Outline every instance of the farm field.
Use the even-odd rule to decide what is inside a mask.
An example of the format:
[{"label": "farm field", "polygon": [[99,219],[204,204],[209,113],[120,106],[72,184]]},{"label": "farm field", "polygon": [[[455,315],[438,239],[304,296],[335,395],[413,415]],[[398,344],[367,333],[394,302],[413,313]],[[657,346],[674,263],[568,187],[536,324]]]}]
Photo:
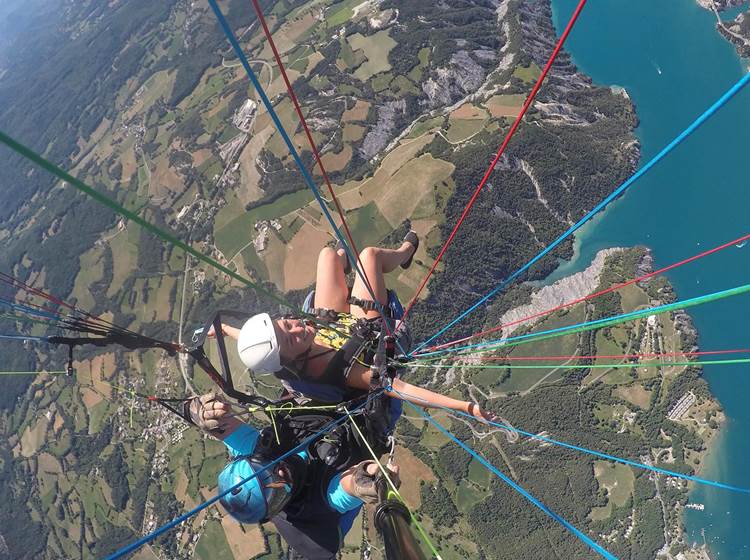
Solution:
[{"label": "farm field", "polygon": [[603,461],[596,461],[594,464],[594,473],[600,488],[606,491],[608,501],[606,506],[593,508],[589,516],[593,520],[603,520],[609,518],[613,507],[622,507],[632,495],[634,487],[635,477],[631,468],[625,465],[617,464],[613,464]]},{"label": "farm field", "polygon": [[362,81],[366,81],[375,75],[381,73],[386,72],[391,69],[388,59],[389,52],[396,46],[396,42],[390,37],[388,29],[378,32],[373,35],[365,37],[359,33],[347,37],[347,40],[354,52],[361,51],[366,59],[357,69],[353,75]]}]

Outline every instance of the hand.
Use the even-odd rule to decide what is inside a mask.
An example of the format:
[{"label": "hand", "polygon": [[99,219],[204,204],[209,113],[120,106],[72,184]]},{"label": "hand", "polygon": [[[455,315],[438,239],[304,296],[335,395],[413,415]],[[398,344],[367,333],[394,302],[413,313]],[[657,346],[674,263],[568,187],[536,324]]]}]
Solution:
[{"label": "hand", "polygon": [[386,464],[386,468],[389,472],[389,476],[396,489],[399,489],[401,485],[400,474],[400,469],[398,465],[389,462]]},{"label": "hand", "polygon": [[[207,338],[215,338],[216,334],[215,328],[212,324],[207,333]],[[222,324],[222,333],[225,337],[227,334],[226,329],[224,324]]]},{"label": "hand", "polygon": [[232,411],[231,406],[227,403],[221,400],[213,390],[209,393],[195,397],[188,402],[187,411],[192,422],[202,430],[209,432],[219,431],[220,433],[224,429]]},{"label": "hand", "polygon": [[494,413],[490,411],[484,410],[474,403],[470,403],[468,406],[468,413],[481,420],[489,422],[499,422],[499,417]]},{"label": "hand", "polygon": [[[379,494],[378,490],[380,485],[385,483],[383,474],[375,461],[363,461],[354,468],[353,476],[352,495],[361,499],[365,502],[370,504],[379,502]],[[396,488],[400,488],[399,468],[395,465],[388,465],[389,476]]]},{"label": "hand", "polygon": [[[221,329],[222,333],[225,337],[229,337],[235,340],[239,339],[240,329],[238,328],[230,326],[232,325],[223,324],[222,322]],[[207,338],[215,338],[216,334],[213,324],[209,329],[207,333]]]}]

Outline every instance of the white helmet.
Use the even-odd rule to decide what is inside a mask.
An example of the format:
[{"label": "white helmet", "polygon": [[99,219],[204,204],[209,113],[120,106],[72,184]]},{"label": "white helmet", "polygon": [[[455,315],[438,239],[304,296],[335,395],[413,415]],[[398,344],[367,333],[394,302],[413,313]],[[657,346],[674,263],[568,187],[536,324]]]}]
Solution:
[{"label": "white helmet", "polygon": [[247,320],[241,329],[238,339],[238,352],[241,360],[246,367],[256,372],[263,373],[273,373],[282,369],[280,358],[280,350],[274,327],[273,321],[268,313],[260,313]]}]

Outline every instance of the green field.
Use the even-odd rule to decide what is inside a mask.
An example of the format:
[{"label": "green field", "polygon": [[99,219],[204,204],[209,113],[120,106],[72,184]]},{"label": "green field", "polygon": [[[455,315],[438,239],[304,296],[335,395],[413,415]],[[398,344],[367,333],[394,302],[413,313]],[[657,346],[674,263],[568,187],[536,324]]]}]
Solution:
[{"label": "green field", "polygon": [[231,559],[233,555],[225,536],[221,523],[212,519],[206,523],[205,529],[200,538],[196,546],[195,552],[197,557],[205,559],[212,559],[216,558]]},{"label": "green field", "polygon": [[371,86],[376,93],[382,92],[383,90],[387,89],[393,79],[393,75],[390,71],[385,73],[374,76],[371,82]]},{"label": "green field", "polygon": [[411,93],[415,95],[419,95],[420,91],[414,84],[410,79],[404,76],[398,76],[390,83],[390,88],[394,95],[401,97],[406,93]]},{"label": "green field", "polygon": [[90,418],[89,423],[89,429],[91,433],[97,433],[100,431],[104,421],[109,418],[107,414],[111,404],[106,400],[102,400],[88,410]]},{"label": "green field", "polygon": [[[214,96],[222,91],[226,84],[224,76],[220,73],[216,73],[209,78],[204,86],[196,89],[199,94],[188,97],[189,101],[188,107],[196,107],[206,100]],[[222,71],[226,71],[224,68]]]},{"label": "green field", "polygon": [[[435,451],[444,445],[451,443],[451,440],[445,435],[434,425],[431,422],[426,425],[422,435],[421,444]],[[444,418],[435,418],[438,422],[448,429],[450,429],[449,422]]]},{"label": "green field", "polygon": [[91,285],[102,278],[103,272],[102,249],[96,247],[81,255],[79,259],[80,265],[80,272],[76,278],[75,287],[73,294],[77,299],[77,305],[83,309],[90,309],[94,306],[95,302],[90,290]]},{"label": "green field", "polygon": [[460,142],[465,140],[472,136],[481,130],[484,125],[484,121],[479,119],[451,119],[449,127],[446,136],[450,142]]},{"label": "green field", "polygon": [[354,73],[355,77],[364,82],[368,80],[375,75],[380,73],[389,71],[392,68],[388,61],[388,56],[390,52],[397,44],[389,35],[389,30],[383,30],[366,37],[359,33],[356,33],[348,37],[347,40],[354,51],[362,50],[367,60],[360,65]]},{"label": "green field", "polygon": [[205,131],[212,134],[218,132],[223,126],[227,129],[233,129],[237,134],[237,130],[232,127],[228,126],[229,119],[228,110],[228,106],[225,105],[211,116],[207,118],[203,114],[202,117]]},{"label": "green field", "polygon": [[[472,369],[468,368],[464,370],[471,382],[480,387],[487,389],[492,387],[498,385],[498,382],[505,370],[503,369],[484,369],[478,368]],[[505,383],[500,388],[505,391]]]},{"label": "green field", "polygon": [[413,128],[407,138],[416,138],[420,136],[426,132],[434,128],[442,126],[446,117],[440,116],[429,119],[426,119],[418,122]]},{"label": "green field", "polygon": [[632,382],[634,378],[632,377],[630,373],[632,370],[628,368],[619,368],[609,372],[603,378],[604,382],[609,385],[613,385],[628,384]]},{"label": "green field", "polygon": [[431,51],[431,47],[423,47],[418,54],[419,63],[415,67],[410,70],[408,74],[408,78],[414,82],[419,83],[422,78],[424,68],[428,67],[429,58]]},{"label": "green field", "polygon": [[[595,333],[596,347],[596,354],[603,356],[618,356],[623,354],[623,351],[614,339],[612,341],[613,336],[611,335],[607,336],[606,329],[601,329]],[[622,359],[604,358],[597,358],[595,361],[596,364],[606,364],[619,363]]]},{"label": "green field", "polygon": [[388,222],[379,210],[375,202],[371,202],[366,205],[358,209],[347,214],[347,220],[353,236],[356,242],[357,246],[364,247],[378,244],[380,240],[391,232]]},{"label": "green field", "polygon": [[306,70],[309,63],[309,58],[303,58],[296,61],[288,66],[289,70],[293,70],[303,74]]},{"label": "green field", "polygon": [[216,241],[217,245],[227,258],[232,258],[240,248],[251,242],[255,235],[254,224],[261,220],[267,220],[280,217],[304,206],[313,200],[313,194],[307,188],[281,197],[272,203],[263,205],[241,214],[216,231]]},{"label": "green field", "polygon": [[467,514],[473,507],[476,504],[484,498],[484,493],[477,488],[472,484],[466,480],[462,480],[457,490],[456,497],[456,504],[459,510]]},{"label": "green field", "polygon": [[303,59],[307,59],[314,51],[309,45],[301,45],[289,52],[287,56],[287,64],[289,65],[293,64],[298,61]]},{"label": "green field", "polygon": [[479,487],[488,488],[490,484],[491,476],[490,471],[475,458],[472,459],[469,465],[468,474],[468,479]]},{"label": "green field", "polygon": [[593,508],[590,514],[591,520],[600,520],[607,519],[611,514],[612,506],[619,507],[624,506],[633,493],[635,477],[631,468],[625,465],[619,464],[614,464],[604,461],[595,461],[594,466],[597,480],[600,488],[605,488],[607,492],[608,502],[606,506],[602,507]]},{"label": "green field", "polygon": [[353,70],[363,63],[367,59],[362,51],[355,51],[343,36],[340,40],[341,49],[340,52],[340,59],[342,64],[338,67],[343,70],[348,69]]},{"label": "green field", "polygon": [[343,1],[335,4],[328,8],[325,14],[325,22],[328,27],[338,27],[348,22],[352,17],[354,13],[353,8],[362,2],[359,0],[343,0]]},{"label": "green field", "polygon": [[268,280],[269,276],[267,268],[262,259],[260,259],[252,246],[247,246],[240,254],[241,257],[246,269],[253,271],[257,276],[259,280]]},{"label": "green field", "polygon": [[649,302],[649,297],[642,289],[635,285],[630,285],[617,291],[621,297],[621,303],[623,310],[627,312],[636,310],[643,306],[648,306]]},{"label": "green field", "polygon": [[217,476],[228,460],[225,453],[221,453],[219,456],[208,457],[204,460],[198,476],[199,478],[199,483],[201,487],[212,488],[216,486],[217,482]]},{"label": "green field", "polygon": [[520,66],[516,67],[513,73],[513,76],[518,78],[527,83],[535,81],[541,74],[541,70],[536,64],[532,62],[528,67]]}]

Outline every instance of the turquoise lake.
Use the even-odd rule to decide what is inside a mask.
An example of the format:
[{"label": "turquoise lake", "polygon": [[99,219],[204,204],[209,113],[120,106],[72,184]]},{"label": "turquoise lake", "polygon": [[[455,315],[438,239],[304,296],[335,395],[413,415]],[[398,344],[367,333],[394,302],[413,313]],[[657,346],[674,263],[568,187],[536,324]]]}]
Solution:
[{"label": "turquoise lake", "polygon": [[[748,61],[741,61],[733,47],[716,32],[714,14],[699,7],[694,0],[609,0],[589,2],[566,45],[578,67],[598,84],[626,87],[636,107],[641,124],[636,132],[642,144],[642,162],[647,161],[746,73]],[[619,199],[578,233],[575,258],[555,272],[555,278],[585,268],[598,250],[606,247],[642,244],[652,247],[657,267],[662,267],[750,232],[750,85],[715,116]],[[743,365],[706,367],[705,376],[728,417],[701,476],[739,486],[750,487],[750,367]],[[687,511],[686,520],[690,542],[703,542],[702,529],[713,558],[750,559],[750,495],[702,486],[691,492],[691,500],[706,504],[705,512]],[[750,242],[743,248],[731,248],[668,274],[681,299],[750,283]],[[750,348],[750,296],[740,296],[691,310],[703,350]],[[575,7],[576,0],[553,0],[554,23],[560,31]]]}]

